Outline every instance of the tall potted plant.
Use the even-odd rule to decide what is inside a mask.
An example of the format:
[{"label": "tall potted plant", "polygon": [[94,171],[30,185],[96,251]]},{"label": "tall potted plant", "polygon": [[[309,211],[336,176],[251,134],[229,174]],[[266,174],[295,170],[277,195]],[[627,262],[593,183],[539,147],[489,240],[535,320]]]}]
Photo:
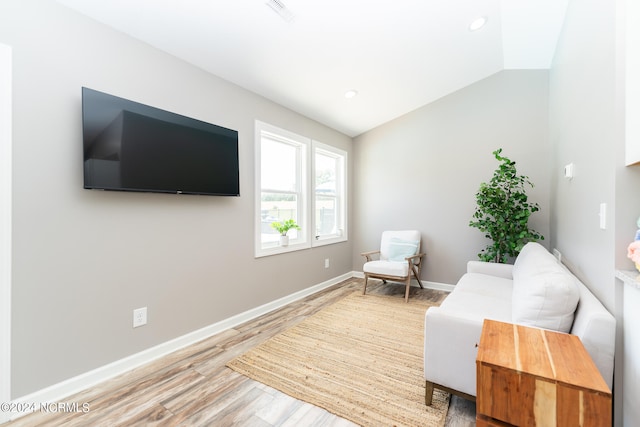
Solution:
[{"label": "tall potted plant", "polygon": [[517,256],[524,245],[529,241],[544,240],[543,235],[528,227],[528,221],[531,214],[539,210],[538,203],[529,203],[525,188],[534,186],[527,176],[519,175],[516,170],[515,161],[500,155],[503,149],[498,149],[492,153],[500,163],[489,183],[482,182],[476,196],[477,207],[469,225],[476,228],[485,233],[485,237],[491,239],[493,243],[489,245],[478,254],[479,258],[484,261],[505,263],[510,258]]},{"label": "tall potted plant", "polygon": [[289,237],[287,234],[290,229],[294,229],[301,230],[300,226],[299,226],[294,219],[290,219],[280,222],[278,221],[271,223],[271,226],[280,233],[280,246],[288,246],[289,241]]}]

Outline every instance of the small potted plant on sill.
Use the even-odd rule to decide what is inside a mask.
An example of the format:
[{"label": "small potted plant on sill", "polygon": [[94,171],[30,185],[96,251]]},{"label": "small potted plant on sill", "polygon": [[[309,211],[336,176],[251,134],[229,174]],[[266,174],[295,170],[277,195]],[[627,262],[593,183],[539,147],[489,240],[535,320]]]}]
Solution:
[{"label": "small potted plant on sill", "polygon": [[289,241],[289,237],[287,233],[290,229],[294,229],[299,230],[301,229],[294,219],[289,219],[282,222],[277,221],[272,223],[271,226],[280,233],[280,246],[288,246]]}]

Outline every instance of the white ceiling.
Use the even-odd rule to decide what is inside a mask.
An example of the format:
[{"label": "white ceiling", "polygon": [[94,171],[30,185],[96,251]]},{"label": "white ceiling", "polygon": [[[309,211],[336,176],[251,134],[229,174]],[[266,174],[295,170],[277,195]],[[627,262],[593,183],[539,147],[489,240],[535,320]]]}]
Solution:
[{"label": "white ceiling", "polygon": [[[57,0],[65,5],[225,79],[351,136],[355,136],[504,69],[549,69],[568,0],[217,0]],[[285,6],[294,18],[288,22],[276,13],[267,3],[276,1]],[[478,16],[487,16],[488,24],[475,33],[468,30],[469,23]],[[358,90],[358,96],[347,100],[343,94],[350,89]]]}]

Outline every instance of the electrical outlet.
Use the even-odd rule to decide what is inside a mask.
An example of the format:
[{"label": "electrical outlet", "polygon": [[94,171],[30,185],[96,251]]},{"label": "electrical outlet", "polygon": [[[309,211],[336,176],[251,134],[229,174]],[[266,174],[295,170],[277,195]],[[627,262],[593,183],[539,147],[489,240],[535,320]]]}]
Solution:
[{"label": "electrical outlet", "polygon": [[146,324],[147,322],[147,307],[144,307],[133,310],[133,326],[134,328],[142,326]]},{"label": "electrical outlet", "polygon": [[562,256],[561,252],[557,249],[554,248],[553,250],[553,254],[560,263],[562,260]]},{"label": "electrical outlet", "polygon": [[329,268],[330,264],[329,258],[326,258],[324,262],[324,266],[325,268]]}]

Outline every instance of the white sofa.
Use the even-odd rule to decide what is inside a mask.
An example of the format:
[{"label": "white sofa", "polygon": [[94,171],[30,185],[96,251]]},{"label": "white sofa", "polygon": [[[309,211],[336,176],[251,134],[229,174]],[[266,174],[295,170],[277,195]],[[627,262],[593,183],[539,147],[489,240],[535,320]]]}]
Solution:
[{"label": "white sofa", "polygon": [[470,261],[467,266],[467,271],[439,307],[430,308],[425,314],[424,373],[426,384],[425,403],[430,406],[434,387],[471,399],[476,399],[476,354],[484,318],[571,333],[579,337],[608,385],[612,387],[615,343],[615,319],[585,285],[581,282],[539,243],[527,243],[512,265]]}]

